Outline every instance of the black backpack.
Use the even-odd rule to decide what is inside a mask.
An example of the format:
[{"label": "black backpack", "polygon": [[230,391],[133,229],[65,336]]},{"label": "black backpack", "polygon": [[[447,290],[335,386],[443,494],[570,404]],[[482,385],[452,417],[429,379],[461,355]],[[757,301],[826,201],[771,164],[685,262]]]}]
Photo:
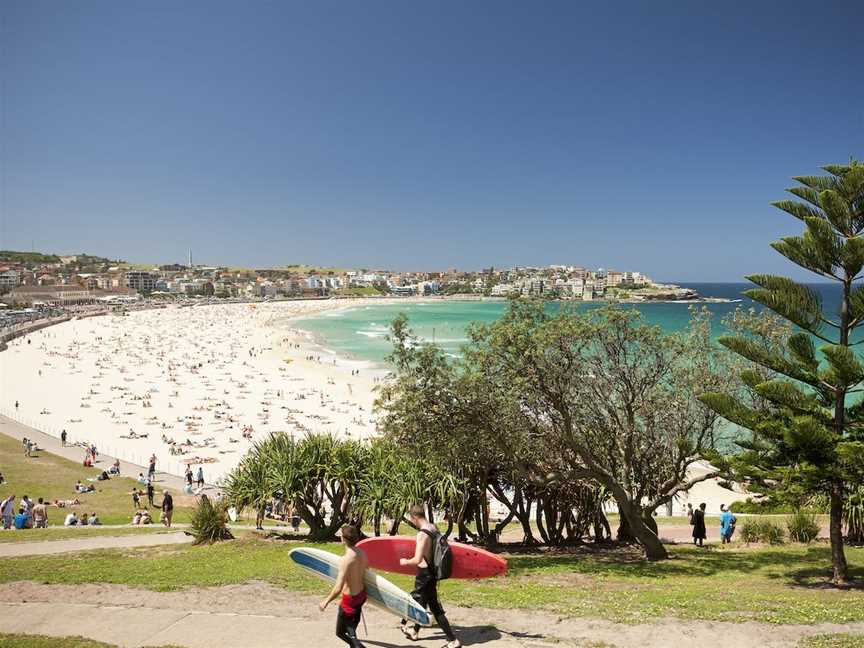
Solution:
[{"label": "black backpack", "polygon": [[444,580],[450,578],[452,571],[452,551],[446,537],[438,531],[432,531],[425,529],[421,529],[421,532],[425,533],[431,538],[433,543],[432,562],[429,567],[436,580]]}]

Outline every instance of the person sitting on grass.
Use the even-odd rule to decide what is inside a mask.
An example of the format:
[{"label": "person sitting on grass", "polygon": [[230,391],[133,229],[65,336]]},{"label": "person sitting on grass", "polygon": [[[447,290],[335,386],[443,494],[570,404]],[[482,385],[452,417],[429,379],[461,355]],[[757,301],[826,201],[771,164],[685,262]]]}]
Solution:
[{"label": "person sitting on grass", "polygon": [[31,519],[29,515],[23,507],[18,509],[18,513],[14,519],[14,525],[15,529],[20,530],[30,528],[32,527]]},{"label": "person sitting on grass", "polygon": [[119,460],[115,460],[115,461],[112,465],[108,470],[109,474],[117,476],[118,475],[120,475],[120,464]]},{"label": "person sitting on grass", "polygon": [[74,526],[78,525],[78,519],[74,511],[70,511],[70,512],[66,517],[64,521],[64,526]]},{"label": "person sitting on grass", "polygon": [[88,526],[89,524],[89,518],[87,513],[85,512],[80,516],[79,523],[80,526]]},{"label": "person sitting on grass", "polygon": [[106,471],[103,471],[97,478],[98,481],[103,481],[108,480],[111,478],[110,477]]},{"label": "person sitting on grass", "polygon": [[79,480],[78,480],[75,487],[76,492],[80,493],[84,493],[95,492],[96,489],[94,485],[85,485]]},{"label": "person sitting on grass", "polygon": [[89,520],[89,524],[92,526],[98,526],[102,525],[101,521],[97,516],[97,515],[94,511],[90,516]]},{"label": "person sitting on grass", "polygon": [[142,512],[141,510],[137,510],[133,516],[132,521],[131,519],[131,524],[135,526],[140,525],[142,516]]}]

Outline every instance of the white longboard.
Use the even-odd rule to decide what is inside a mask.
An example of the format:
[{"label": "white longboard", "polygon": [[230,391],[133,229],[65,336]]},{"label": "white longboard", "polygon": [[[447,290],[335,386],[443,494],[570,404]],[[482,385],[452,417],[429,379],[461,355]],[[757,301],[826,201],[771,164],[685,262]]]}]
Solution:
[{"label": "white longboard", "polygon": [[[432,626],[432,621],[427,611],[418,605],[408,594],[386,579],[371,570],[367,570],[364,582],[369,602],[398,617],[423,626]],[[332,584],[337,580],[340,557],[330,552],[313,548],[296,548],[289,551],[289,557],[299,567]]]}]

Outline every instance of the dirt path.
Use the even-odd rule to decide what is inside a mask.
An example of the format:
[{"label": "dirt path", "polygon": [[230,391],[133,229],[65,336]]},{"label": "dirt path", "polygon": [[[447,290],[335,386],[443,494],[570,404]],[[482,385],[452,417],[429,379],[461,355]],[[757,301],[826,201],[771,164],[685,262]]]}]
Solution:
[{"label": "dirt path", "polygon": [[[69,586],[20,582],[5,585],[0,591],[0,608],[6,632],[39,633],[57,636],[80,635],[130,648],[170,644],[192,648],[322,648],[343,646],[333,635],[335,608],[319,614],[316,604],[320,597],[292,593],[261,582],[210,588],[192,588],[174,592],[155,592],[122,586],[97,584]],[[506,648],[526,648],[579,647],[598,641],[619,648],[665,648],[691,645],[703,648],[787,648],[795,645],[801,637],[819,633],[851,632],[864,633],[864,624],[801,626],[775,626],[765,624],[667,620],[648,625],[625,625],[590,619],[563,619],[537,611],[471,609],[448,606],[448,615],[466,645],[485,645]],[[368,633],[360,632],[364,644],[384,648],[442,645],[444,636],[435,630],[425,632],[423,640],[415,645],[400,636],[397,619],[370,606],[366,614]]]},{"label": "dirt path", "polygon": [[190,543],[193,539],[182,531],[174,533],[143,533],[139,535],[113,536],[98,536],[59,540],[50,540],[31,542],[20,542],[0,543],[0,558],[34,555],[43,555],[102,549],[110,549]]}]

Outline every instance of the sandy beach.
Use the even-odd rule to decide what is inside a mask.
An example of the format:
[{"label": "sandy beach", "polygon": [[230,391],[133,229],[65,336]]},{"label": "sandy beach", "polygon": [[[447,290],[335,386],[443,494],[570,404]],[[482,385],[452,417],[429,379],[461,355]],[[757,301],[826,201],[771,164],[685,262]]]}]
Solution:
[{"label": "sandy beach", "polygon": [[385,372],[369,362],[343,358],[316,343],[311,334],[292,327],[291,319],[358,306],[367,300],[310,300],[301,301],[173,307],[69,321],[17,339],[0,356],[0,411],[57,437],[64,428],[70,441],[94,443],[100,452],[145,466],[151,454],[156,454],[158,470],[181,476],[187,463],[203,465],[206,481],[212,484],[235,467],[254,442],[277,430],[297,435],[312,431],[364,438],[376,432],[372,411],[375,384]]}]

